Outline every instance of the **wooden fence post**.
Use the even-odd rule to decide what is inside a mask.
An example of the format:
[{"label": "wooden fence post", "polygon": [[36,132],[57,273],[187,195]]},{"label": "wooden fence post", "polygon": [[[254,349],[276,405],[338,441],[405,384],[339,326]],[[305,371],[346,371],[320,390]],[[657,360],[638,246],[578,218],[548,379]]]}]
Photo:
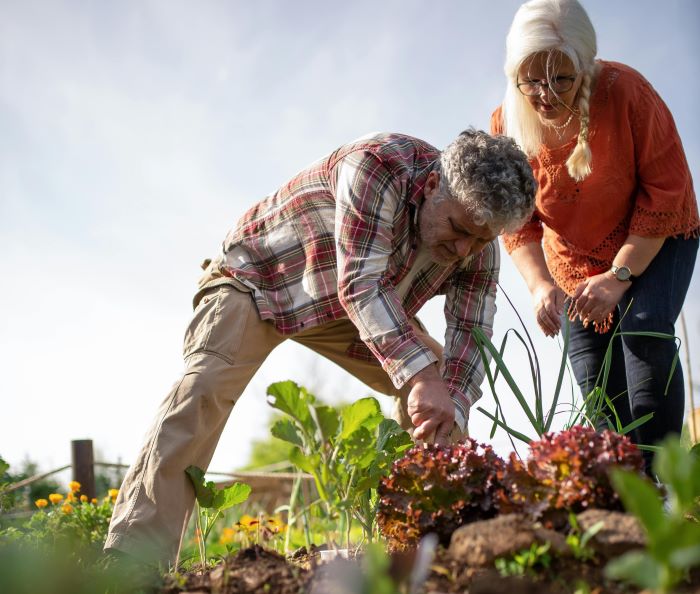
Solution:
[{"label": "wooden fence post", "polygon": [[80,493],[85,495],[91,499],[96,496],[95,491],[94,461],[93,448],[93,442],[89,439],[71,441],[72,461],[72,480],[79,482],[81,485]]}]

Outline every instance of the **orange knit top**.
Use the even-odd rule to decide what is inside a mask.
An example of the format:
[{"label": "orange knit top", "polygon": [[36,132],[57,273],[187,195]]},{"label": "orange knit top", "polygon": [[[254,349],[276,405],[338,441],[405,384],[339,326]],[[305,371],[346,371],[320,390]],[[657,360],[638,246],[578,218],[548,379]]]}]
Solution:
[{"label": "orange knit top", "polygon": [[[697,204],[690,172],[676,127],[668,108],[649,83],[638,72],[620,63],[600,61],[601,69],[590,99],[589,141],[592,153],[592,172],[583,181],[577,182],[569,175],[565,163],[576,144],[576,137],[560,148],[549,149],[543,145],[538,155],[530,161],[538,186],[535,214],[518,232],[504,235],[504,244],[508,253],[529,242],[542,242],[549,271],[556,283],[571,296],[581,280],[609,269],[615,256],[629,234],[648,237],[697,236],[700,229]],[[491,117],[491,133],[502,133],[502,106]]]}]

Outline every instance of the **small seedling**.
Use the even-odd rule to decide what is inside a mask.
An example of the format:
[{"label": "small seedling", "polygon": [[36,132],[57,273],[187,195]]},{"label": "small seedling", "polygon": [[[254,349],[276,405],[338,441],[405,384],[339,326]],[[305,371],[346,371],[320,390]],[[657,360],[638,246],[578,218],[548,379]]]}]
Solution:
[{"label": "small seedling", "polygon": [[196,527],[195,531],[200,555],[201,565],[204,570],[207,561],[206,544],[213,525],[220,516],[222,512],[245,501],[251,492],[251,487],[243,483],[236,483],[221,489],[217,488],[213,482],[204,480],[205,471],[195,466],[189,466],[185,471],[193,484],[197,501],[196,510]]},{"label": "small seedling", "polygon": [[550,543],[541,544],[534,542],[529,549],[525,549],[515,554],[510,558],[506,557],[495,559],[495,567],[503,577],[533,575],[540,569],[545,569],[549,567],[551,563],[551,556],[549,553]]}]

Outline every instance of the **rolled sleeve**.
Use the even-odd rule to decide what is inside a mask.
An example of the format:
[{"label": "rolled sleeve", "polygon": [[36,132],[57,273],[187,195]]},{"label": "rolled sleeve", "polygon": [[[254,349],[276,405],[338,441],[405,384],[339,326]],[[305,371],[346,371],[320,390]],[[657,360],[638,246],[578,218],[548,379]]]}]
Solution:
[{"label": "rolled sleeve", "polygon": [[415,335],[388,272],[389,258],[392,252],[394,219],[401,205],[402,181],[393,176],[375,155],[362,151],[347,156],[340,162],[336,187],[336,207],[335,234],[338,270],[338,297],[349,318],[358,330],[360,337],[380,363],[398,389],[402,387],[408,379],[438,359]]},{"label": "rolled sleeve", "polygon": [[497,240],[494,240],[475,258],[449,280],[446,289],[445,313],[447,325],[445,340],[444,363],[443,377],[459,412],[467,419],[470,407],[482,396],[481,385],[485,376],[484,364],[475,340],[471,334],[472,328],[480,327],[489,338],[493,335],[493,322],[496,310],[496,294],[500,263],[500,253]]}]

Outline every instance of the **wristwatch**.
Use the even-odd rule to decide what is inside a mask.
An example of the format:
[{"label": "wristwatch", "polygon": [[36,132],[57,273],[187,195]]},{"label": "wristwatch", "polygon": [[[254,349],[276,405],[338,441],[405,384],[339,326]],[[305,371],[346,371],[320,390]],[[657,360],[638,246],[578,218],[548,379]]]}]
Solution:
[{"label": "wristwatch", "polygon": [[624,282],[633,280],[635,277],[631,273],[629,267],[623,265],[621,266],[617,266],[613,264],[610,271],[618,281]]}]

